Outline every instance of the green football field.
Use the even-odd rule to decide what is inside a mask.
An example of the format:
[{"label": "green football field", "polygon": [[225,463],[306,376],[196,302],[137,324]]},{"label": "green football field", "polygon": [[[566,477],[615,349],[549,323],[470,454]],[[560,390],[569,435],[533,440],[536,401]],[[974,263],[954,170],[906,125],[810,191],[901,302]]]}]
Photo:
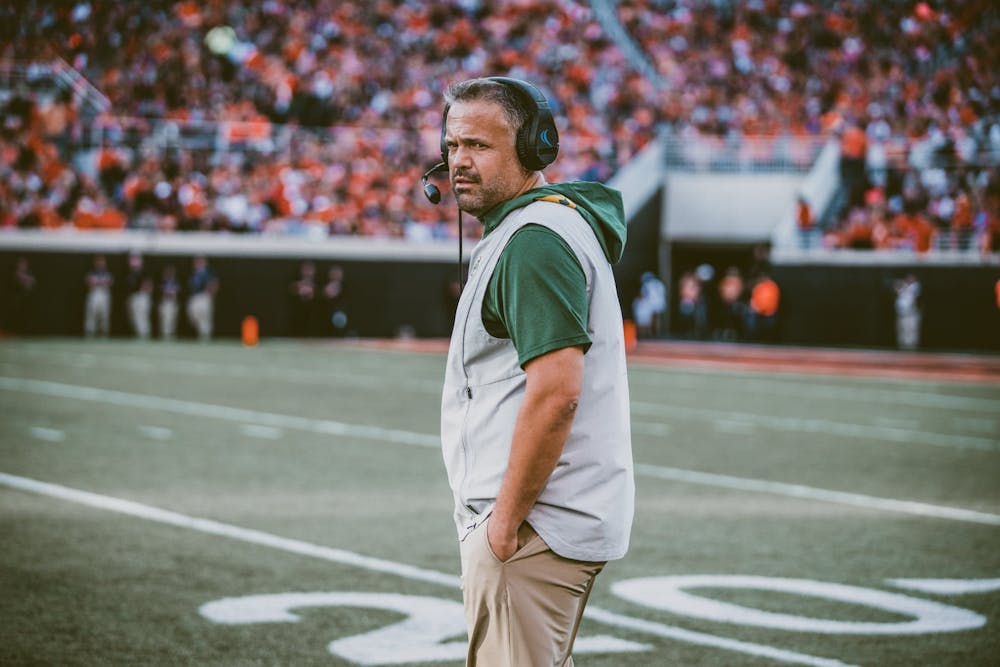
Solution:
[{"label": "green football field", "polygon": [[[464,647],[457,544],[437,437],[439,392],[445,358],[440,354],[379,350],[353,343],[267,341],[252,350],[230,341],[210,344],[117,341],[31,340],[0,343],[0,665],[460,665]],[[598,667],[645,665],[1000,665],[1000,386],[988,384],[705,369],[633,363],[629,366],[638,503],[630,554],[600,575],[577,645],[576,665]]]}]

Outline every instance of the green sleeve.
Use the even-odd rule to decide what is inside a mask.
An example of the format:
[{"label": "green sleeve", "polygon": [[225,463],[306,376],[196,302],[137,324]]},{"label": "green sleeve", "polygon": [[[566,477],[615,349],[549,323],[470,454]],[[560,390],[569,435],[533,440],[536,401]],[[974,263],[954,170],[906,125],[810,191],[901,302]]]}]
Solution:
[{"label": "green sleeve", "polygon": [[488,285],[482,308],[482,317],[486,330],[494,337],[511,339],[518,354],[519,363],[522,367],[530,360],[552,351],[580,345],[586,353],[592,343],[587,328],[589,310],[585,274],[574,252],[557,233],[540,225],[527,225],[514,234],[503,251]]}]

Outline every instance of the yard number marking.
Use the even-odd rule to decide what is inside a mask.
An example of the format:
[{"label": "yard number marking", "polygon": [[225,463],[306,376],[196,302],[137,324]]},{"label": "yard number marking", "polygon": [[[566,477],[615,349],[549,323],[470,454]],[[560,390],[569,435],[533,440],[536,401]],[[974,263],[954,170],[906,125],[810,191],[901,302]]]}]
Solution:
[{"label": "yard number marking", "polygon": [[[611,592],[640,606],[705,620],[792,631],[830,634],[907,635],[965,631],[983,627],[987,619],[973,611],[918,598],[862,587],[802,579],[729,575],[695,575],[636,578],[613,583]],[[328,644],[328,652],[361,665],[391,665],[400,663],[463,660],[466,651],[465,628],[462,604],[449,599],[426,596],[357,592],[306,592],[226,598],[205,604],[198,610],[203,617],[220,624],[296,622],[300,619],[291,609],[310,607],[358,607],[393,611],[406,615],[405,620],[365,633],[336,640]],[[686,592],[690,588],[718,588],[764,590],[846,602],[912,617],[913,621],[881,623],[840,621],[769,612],[710,599]],[[618,653],[647,651],[653,647],[603,635],[578,638],[574,653]],[[984,580],[990,586],[983,586],[968,580],[963,590],[992,591],[996,581]],[[958,580],[919,580],[930,587],[937,581],[959,586]],[[817,659],[814,664],[843,665],[837,660]],[[891,584],[908,580],[888,580]]]},{"label": "yard number marking", "polygon": [[[793,631],[829,634],[905,635],[963,631],[983,627],[987,618],[969,610],[909,596],[862,587],[800,579],[750,576],[696,575],[639,578],[615,582],[611,590],[623,599],[651,608],[696,618],[720,622]],[[912,621],[883,623],[840,621],[769,612],[711,599],[687,592],[687,588],[716,588],[766,590],[851,603],[914,617]]]},{"label": "yard number marking", "polygon": [[[205,618],[221,624],[243,624],[285,622],[296,622],[301,618],[289,610],[307,607],[357,607],[398,612],[407,616],[404,620],[373,631],[335,640],[326,647],[330,653],[362,665],[390,665],[402,663],[461,660],[465,658],[467,647],[463,605],[450,599],[426,596],[380,593],[346,592],[314,592],[310,593],[286,593],[221,599],[203,605],[199,611]],[[574,649],[578,653],[637,652],[649,650],[650,646],[603,635],[579,638]]]}]

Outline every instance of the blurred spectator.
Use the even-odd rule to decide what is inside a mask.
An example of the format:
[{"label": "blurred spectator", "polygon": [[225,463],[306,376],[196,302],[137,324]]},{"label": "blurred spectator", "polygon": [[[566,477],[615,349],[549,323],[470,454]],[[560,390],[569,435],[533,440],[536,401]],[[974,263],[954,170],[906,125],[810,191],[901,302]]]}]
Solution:
[{"label": "blurred spectator", "polygon": [[646,272],[641,275],[639,293],[633,301],[633,316],[637,329],[636,333],[639,338],[652,338],[659,334],[661,318],[667,307],[666,294],[666,289],[662,281],[651,272]]},{"label": "blurred spectator", "polygon": [[93,260],[93,267],[87,274],[85,280],[87,291],[85,304],[84,333],[88,338],[94,336],[107,337],[110,332],[110,324],[112,303],[111,296],[111,289],[114,282],[113,276],[107,267],[106,258],[102,255],[96,255]]},{"label": "blurred spectator", "polygon": [[141,339],[148,339],[151,334],[151,317],[153,284],[144,267],[144,261],[142,255],[137,252],[130,252],[127,259],[128,267],[124,279],[115,283],[122,286],[122,298],[118,299],[115,305],[116,311],[120,305],[127,316],[129,328],[134,335]]},{"label": "blurred spectator", "polygon": [[697,338],[704,338],[708,330],[708,309],[704,296],[701,282],[694,272],[689,271],[682,274],[679,280],[678,303],[678,317],[677,330],[681,336]]},{"label": "blurred spectator", "polygon": [[180,296],[180,284],[176,276],[176,270],[173,264],[168,264],[163,267],[159,288],[158,316],[160,336],[165,340],[173,340],[176,335]]},{"label": "blurred spectator", "polygon": [[746,305],[744,293],[744,282],[741,271],[734,266],[728,268],[718,285],[719,299],[719,320],[716,332],[718,338],[728,341],[735,341],[743,338],[743,331],[746,318]]},{"label": "blurred spectator", "polygon": [[339,266],[333,266],[328,271],[327,280],[323,287],[322,296],[323,310],[325,323],[324,330],[328,330],[332,327],[333,334],[338,338],[347,335],[349,319],[345,306],[344,293],[344,269]]},{"label": "blurred spectator", "polygon": [[746,322],[747,335],[750,340],[765,342],[776,342],[777,322],[780,300],[780,289],[776,282],[766,273],[762,273],[754,279],[751,290]]},{"label": "blurred spectator", "polygon": [[7,307],[3,324],[6,331],[15,335],[24,335],[32,333],[32,325],[36,279],[30,268],[29,260],[25,257],[18,257],[8,282],[5,286]]},{"label": "blurred spectator", "polygon": [[189,278],[188,300],[186,310],[189,321],[194,328],[198,337],[202,341],[207,341],[211,339],[214,325],[214,300],[218,290],[218,281],[208,265],[208,259],[204,256],[196,256],[192,262],[192,273]]},{"label": "blurred spectator", "polygon": [[291,302],[290,306],[291,314],[289,330],[292,336],[310,336],[316,333],[318,297],[314,263],[310,261],[301,262],[298,276],[290,285]]},{"label": "blurred spectator", "polygon": [[812,207],[804,195],[798,195],[796,202],[796,225],[798,230],[800,241],[800,246],[804,248],[810,248],[816,245],[816,234],[817,230],[816,219]]},{"label": "blurred spectator", "polygon": [[920,300],[921,294],[921,286],[914,274],[909,274],[894,283],[895,296],[894,307],[896,319],[896,337],[897,347],[906,350],[914,350],[919,347],[922,309]]}]

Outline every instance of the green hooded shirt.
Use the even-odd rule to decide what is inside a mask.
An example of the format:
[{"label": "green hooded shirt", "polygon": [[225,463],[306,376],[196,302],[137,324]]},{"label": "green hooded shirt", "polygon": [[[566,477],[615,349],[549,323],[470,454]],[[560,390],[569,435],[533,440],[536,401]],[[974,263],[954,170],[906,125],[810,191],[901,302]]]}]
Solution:
[{"label": "green hooded shirt", "polygon": [[[494,337],[511,339],[517,352],[520,366],[546,353],[567,347],[579,346],[586,352],[592,342],[588,333],[588,305],[585,274],[574,252],[558,234],[543,225],[529,223],[515,233],[506,246],[491,277],[483,303],[482,319],[487,331]],[[609,262],[615,265],[622,256],[626,239],[626,226],[620,193],[599,183],[576,181],[566,183],[545,185],[498,205],[483,216],[484,237],[496,229],[510,212],[546,197],[574,208],[593,230]]]}]

